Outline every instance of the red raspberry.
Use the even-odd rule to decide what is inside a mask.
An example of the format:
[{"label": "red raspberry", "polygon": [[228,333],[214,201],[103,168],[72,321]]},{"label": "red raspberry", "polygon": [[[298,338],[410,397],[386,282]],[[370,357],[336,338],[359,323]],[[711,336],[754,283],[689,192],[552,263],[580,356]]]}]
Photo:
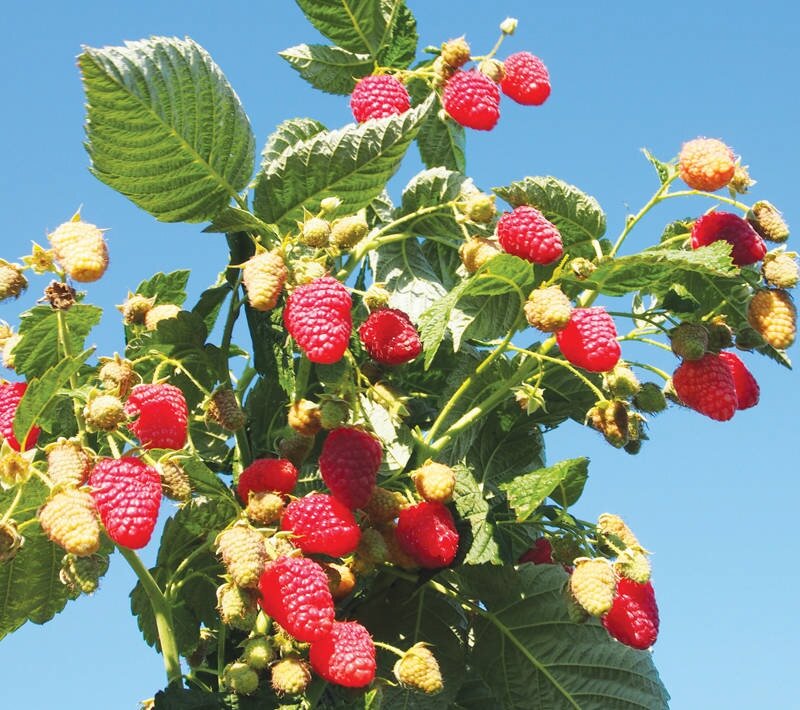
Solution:
[{"label": "red raspberry", "polygon": [[459,542],[459,536],[450,510],[442,503],[434,502],[423,502],[400,511],[396,531],[396,538],[402,550],[413,558],[422,568],[436,568],[448,566],[455,557]]},{"label": "red raspberry", "polygon": [[504,212],[497,224],[498,241],[505,251],[536,264],[548,264],[561,257],[563,250],[561,235],[557,228],[545,218],[543,214],[533,207],[524,205],[515,208],[512,212]]},{"label": "red raspberry", "polygon": [[334,619],[334,607],[327,576],[321,566],[309,558],[282,556],[267,566],[261,576],[259,583],[260,596],[259,603],[266,614],[270,616],[298,641],[307,642],[316,641],[330,634]]},{"label": "red raspberry", "polygon": [[347,348],[352,327],[351,308],[352,302],[349,294],[343,285],[333,277],[324,276],[296,288],[289,297],[283,314],[285,327],[312,363],[331,364],[340,360]]},{"label": "red raspberry", "polygon": [[240,499],[246,505],[251,492],[259,493],[267,491],[288,494],[293,490],[297,482],[298,472],[294,465],[287,459],[270,459],[264,458],[255,460],[241,472],[237,484],[237,492]]},{"label": "red raspberry", "polygon": [[558,345],[565,358],[574,365],[593,372],[605,372],[613,369],[619,360],[621,353],[614,321],[603,307],[575,308],[565,329],[556,334]]},{"label": "red raspberry", "polygon": [[324,494],[313,494],[294,501],[287,506],[281,519],[281,530],[288,531],[294,534],[293,542],[306,554],[318,553],[338,557],[354,552],[362,534],[350,509],[330,495]]},{"label": "red raspberry", "polygon": [[149,541],[157,521],[162,494],[161,480],[157,471],[133,456],[116,459],[101,459],[92,469],[88,482],[101,519],[110,538],[119,545],[134,549],[143,548]]},{"label": "red raspberry", "polygon": [[640,650],[648,649],[656,642],[659,628],[659,616],[652,582],[639,583],[627,578],[623,577],[619,579],[612,607],[601,619],[603,625],[612,636],[624,644]]},{"label": "red raspberry", "polygon": [[702,359],[694,361],[683,361],[673,374],[673,386],[680,400],[690,408],[717,421],[725,421],[732,418],[738,406],[738,401],[733,373],[730,366],[717,354],[707,353]]},{"label": "red raspberry", "polygon": [[737,399],[737,409],[745,409],[750,408],[758,404],[760,395],[760,388],[755,378],[742,361],[735,353],[724,351],[719,353],[720,359],[727,364],[733,377]]},{"label": "red raspberry", "polygon": [[442,99],[445,110],[460,125],[478,130],[492,130],[499,119],[499,105],[500,95],[497,84],[475,69],[467,71],[458,71],[450,78],[445,86]]},{"label": "red raspberry", "polygon": [[518,563],[524,563],[529,562],[535,564],[550,564],[554,563],[552,546],[550,542],[547,538],[542,537],[535,540],[533,546],[528,550],[519,558]]},{"label": "red raspberry", "polygon": [[168,449],[180,449],[185,445],[187,438],[188,408],[183,394],[179,388],[169,384],[142,384],[134,386],[124,408],[125,414],[129,417],[138,417],[128,426],[137,437],[145,449],[161,448]]},{"label": "red raspberry", "polygon": [[335,498],[350,508],[361,508],[367,504],[375,487],[378,472],[383,454],[381,444],[371,435],[359,429],[347,427],[340,427],[330,431],[323,445],[319,461],[319,465],[323,480]]},{"label": "red raspberry", "polygon": [[747,221],[731,213],[715,211],[701,217],[693,225],[691,235],[691,245],[693,249],[708,245],[719,240],[724,240],[732,245],[732,260],[738,266],[743,266],[755,263],[762,260],[767,250],[765,242]]},{"label": "red raspberry", "polygon": [[399,365],[413,360],[422,351],[422,345],[417,331],[407,314],[400,310],[391,308],[382,308],[371,313],[367,319],[359,328],[358,333],[365,348],[371,357],[378,362],[385,365]]},{"label": "red raspberry", "polygon": [[[23,382],[10,383],[0,384],[0,442],[5,440],[13,450],[20,451],[20,446],[13,432],[13,426],[17,408],[27,388],[27,383]],[[40,431],[39,427],[33,427],[24,442],[24,451],[35,447]]]},{"label": "red raspberry", "polygon": [[524,51],[510,55],[504,62],[505,77],[501,80],[501,88],[504,94],[523,105],[541,105],[550,96],[551,88],[548,71],[542,60],[529,52]]},{"label": "red raspberry", "polygon": [[357,122],[362,123],[370,119],[382,118],[402,113],[410,109],[410,98],[406,89],[398,79],[389,75],[371,75],[363,78],[358,81],[350,97],[350,107]]},{"label": "red raspberry", "polygon": [[312,669],[326,681],[346,687],[359,688],[371,684],[376,674],[375,646],[367,629],[359,622],[335,622],[329,635],[311,644],[309,651],[309,659]]}]

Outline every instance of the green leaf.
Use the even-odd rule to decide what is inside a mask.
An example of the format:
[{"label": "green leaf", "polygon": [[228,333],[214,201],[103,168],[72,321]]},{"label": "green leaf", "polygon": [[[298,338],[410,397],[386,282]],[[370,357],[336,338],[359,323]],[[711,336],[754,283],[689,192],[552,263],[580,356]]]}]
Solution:
[{"label": "green leaf", "polygon": [[210,287],[203,292],[191,312],[203,319],[207,331],[212,331],[216,323],[222,305],[231,294],[231,285],[224,281],[222,284]]},{"label": "green leaf", "polygon": [[92,161],[92,171],[100,180],[127,197],[161,221],[199,222],[211,219],[247,186],[253,171],[255,146],[250,124],[237,96],[218,67],[203,48],[190,39],[156,37],[118,47],[86,48],[78,59],[87,99],[87,148]]},{"label": "green leaf", "polygon": [[390,44],[398,15],[404,17],[404,24],[408,23],[407,15],[400,14],[405,2],[401,0],[370,0],[366,3],[362,0],[296,0],[300,8],[316,29],[338,46],[353,52],[366,54],[373,58],[377,58],[382,50]]},{"label": "green leaf", "polygon": [[602,262],[589,278],[579,282],[583,288],[592,289],[607,295],[617,296],[636,291],[663,295],[676,283],[684,282],[690,273],[715,277],[732,278],[738,276],[739,270],[733,263],[730,256],[731,245],[721,240],[710,245],[693,250],[672,249],[656,247],[634,254]]},{"label": "green leaf", "polygon": [[249,232],[265,237],[268,241],[275,239],[278,234],[276,230],[248,211],[237,207],[228,206],[216,215],[209,226],[203,229],[203,233],[218,233]]},{"label": "green leaf", "polygon": [[527,177],[504,187],[494,188],[494,192],[514,207],[521,205],[530,205],[542,212],[560,231],[564,245],[564,251],[572,256],[595,255],[590,241],[600,239],[606,231],[606,220],[605,215],[597,201],[574,186],[553,177]]},{"label": "green leaf", "polygon": [[47,370],[41,377],[30,380],[24,395],[20,401],[14,417],[13,430],[18,442],[25,442],[32,428],[40,422],[43,413],[59,392],[79,370],[93,352],[95,348],[89,348],[79,355],[70,358],[66,358],[53,367]]},{"label": "green leaf", "polygon": [[531,418],[522,413],[517,413],[516,417],[507,423],[502,416],[487,417],[475,442],[468,452],[468,460],[473,470],[481,472],[480,481],[496,484],[506,481],[522,473],[526,473],[544,466],[544,442],[541,432],[537,426],[531,423]]},{"label": "green leaf", "polygon": [[440,239],[450,237],[454,240],[453,248],[457,248],[463,242],[464,236],[460,225],[456,222],[453,207],[446,205],[460,196],[475,189],[472,180],[459,173],[439,167],[422,171],[412,178],[403,191],[401,204],[398,210],[397,218],[409,216],[421,211],[431,212],[414,217],[403,223],[405,229],[418,235]]},{"label": "green leaf", "polygon": [[137,286],[135,293],[148,297],[154,297],[156,304],[171,304],[182,305],[186,298],[186,289],[191,271],[187,270],[178,270],[165,274],[161,272],[157,273],[149,279],[144,280]]},{"label": "green leaf", "polygon": [[661,161],[656,158],[646,149],[641,149],[644,155],[654,168],[662,185],[669,181],[676,172],[675,166]]},{"label": "green leaf", "polygon": [[[65,551],[48,540],[37,522],[26,525],[23,532],[25,541],[14,558],[0,563],[0,589],[4,590],[0,598],[0,639],[11,633],[28,621],[42,625],[63,609],[69,599],[74,597],[59,579],[60,564]],[[37,511],[45,501],[50,491],[36,476],[25,482],[22,498],[18,503],[12,517],[19,526],[34,519]],[[16,489],[0,490],[0,510],[7,510],[16,494]]]},{"label": "green leaf", "polygon": [[301,44],[287,49],[279,53],[303,78],[316,88],[328,93],[346,95],[351,94],[357,80],[372,73],[374,64],[369,55],[356,53],[334,46]]},{"label": "green leaf", "polygon": [[523,521],[532,515],[548,496],[558,496],[562,504],[566,506],[575,502],[580,495],[588,473],[588,458],[578,458],[564,461],[546,468],[541,468],[530,473],[519,475],[509,482],[500,484],[500,488],[507,493],[509,506],[516,511],[517,521]]},{"label": "green leaf", "polygon": [[520,587],[509,589],[505,599],[497,603],[487,603],[488,611],[481,613],[474,630],[475,645],[469,660],[470,667],[476,668],[492,692],[495,706],[512,710],[549,710],[553,708],[641,709],[656,710],[668,708],[668,695],[653,664],[651,653],[632,649],[614,640],[597,621],[576,625],[569,620],[562,592],[567,577],[564,571],[553,565],[522,565],[518,570]]},{"label": "green leaf", "polygon": [[302,218],[304,209],[313,212],[318,211],[321,200],[327,197],[338,197],[342,200],[341,213],[350,213],[366,206],[383,191],[385,184],[398,168],[408,146],[415,136],[429,104],[425,103],[401,114],[356,125],[350,125],[336,131],[322,132],[288,147],[280,157],[265,164],[256,181],[254,196],[254,213],[264,221],[278,224],[281,229],[293,229]]},{"label": "green leaf", "polygon": [[502,557],[495,522],[482,484],[468,467],[460,465],[453,467],[456,477],[456,484],[453,500],[459,515],[460,549],[458,560],[461,564],[472,565],[484,563],[502,564]]},{"label": "green leaf", "polygon": [[99,323],[103,312],[100,308],[79,303],[64,311],[55,311],[49,306],[37,306],[22,314],[20,328],[21,341],[14,347],[15,371],[30,380],[42,376],[60,361],[60,349],[58,335],[58,322],[59,312],[63,319],[71,353],[83,351],[86,338],[93,327]]},{"label": "green leaf", "polygon": [[452,120],[439,114],[443,109],[440,99],[437,97],[431,110],[420,128],[417,138],[417,144],[422,161],[429,169],[439,166],[462,173],[466,172],[466,149],[465,128]]},{"label": "green leaf", "polygon": [[404,69],[408,67],[414,60],[416,55],[418,40],[416,21],[413,15],[404,2],[398,2],[396,6],[394,21],[391,27],[391,34],[387,45],[378,56],[379,63],[383,66]]},{"label": "green leaf", "polygon": [[369,425],[381,441],[383,452],[383,457],[379,473],[386,476],[401,472],[409,461],[413,448],[413,442],[410,430],[400,421],[394,419],[388,411],[382,406],[362,394],[359,399],[361,409]]},{"label": "green leaf", "polygon": [[310,139],[327,130],[323,124],[313,119],[307,118],[295,118],[286,120],[279,124],[269,137],[262,152],[262,168],[267,169],[271,163],[279,162],[297,144]]}]

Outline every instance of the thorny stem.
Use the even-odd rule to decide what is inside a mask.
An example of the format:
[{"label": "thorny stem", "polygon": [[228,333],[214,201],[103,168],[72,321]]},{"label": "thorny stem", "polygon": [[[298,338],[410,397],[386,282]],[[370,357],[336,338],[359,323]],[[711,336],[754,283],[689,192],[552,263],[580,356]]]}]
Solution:
[{"label": "thorny stem", "polygon": [[167,677],[168,685],[182,685],[182,674],[178,649],[174,632],[171,608],[161,590],[135,551],[117,544],[117,548],[128,563],[138,578],[150,602],[154,615]]}]

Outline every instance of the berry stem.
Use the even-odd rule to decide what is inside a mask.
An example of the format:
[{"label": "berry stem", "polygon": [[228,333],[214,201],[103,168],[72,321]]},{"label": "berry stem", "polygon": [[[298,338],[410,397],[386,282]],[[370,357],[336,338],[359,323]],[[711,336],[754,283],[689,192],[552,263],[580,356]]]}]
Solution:
[{"label": "berry stem", "polygon": [[549,362],[565,368],[578,378],[597,396],[599,401],[605,400],[607,396],[598,388],[584,375],[575,367],[566,361],[559,358],[552,357],[547,355],[511,345],[508,349],[516,351],[545,362]]},{"label": "berry stem", "polygon": [[637,361],[628,361],[628,364],[651,372],[663,378],[665,382],[669,380],[671,376],[666,372],[652,365],[646,363],[642,363]]},{"label": "berry stem", "polygon": [[3,515],[2,519],[0,519],[0,525],[4,525],[11,517],[22,497],[24,490],[24,485],[21,484],[17,486],[17,490],[13,499],[9,507]]},{"label": "berry stem", "polygon": [[163,593],[135,551],[117,544],[117,548],[135,573],[149,599],[154,615],[167,677],[168,685],[182,685],[182,674],[178,649],[174,632],[171,609]]},{"label": "berry stem", "polygon": [[671,352],[671,348],[663,343],[643,336],[632,334],[637,331],[632,331],[632,333],[618,338],[619,342],[626,341],[636,341],[651,345],[667,351]]},{"label": "berry stem", "polygon": [[222,679],[224,674],[225,664],[225,651],[227,628],[224,623],[220,623],[217,633],[217,667],[218,689],[222,691]]},{"label": "berry stem", "polygon": [[403,651],[387,643],[377,641],[373,640],[373,643],[376,647],[381,648],[394,654],[402,658],[406,654]]},{"label": "berry stem", "polygon": [[[69,337],[69,333],[63,310],[56,310],[57,328],[57,334],[59,346],[63,351],[66,358],[70,357],[73,355]],[[73,411],[78,427],[78,434],[82,444],[86,446],[86,432],[85,421],[81,404],[78,398],[73,397]],[[69,379],[70,388],[74,391],[78,389],[78,383],[77,376],[73,374]]]},{"label": "berry stem", "polygon": [[678,197],[691,196],[705,197],[713,200],[733,206],[745,212],[749,211],[750,207],[747,205],[734,199],[720,195],[696,190],[680,190],[682,191],[670,192],[663,195],[660,199],[666,199]]}]

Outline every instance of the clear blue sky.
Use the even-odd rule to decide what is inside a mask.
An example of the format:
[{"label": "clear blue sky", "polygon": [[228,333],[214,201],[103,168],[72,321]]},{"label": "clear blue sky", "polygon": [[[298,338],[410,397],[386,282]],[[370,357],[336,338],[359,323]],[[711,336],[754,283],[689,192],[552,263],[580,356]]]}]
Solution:
[{"label": "clear blue sky", "polygon": [[[508,52],[527,49],[543,57],[551,72],[554,92],[545,107],[533,110],[504,101],[500,125],[490,134],[472,132],[468,138],[468,172],[485,188],[530,175],[556,175],[596,196],[608,214],[610,234],[618,233],[628,209],[636,211],[655,188],[654,176],[638,150],[645,145],[664,160],[676,154],[682,141],[701,135],[724,138],[745,159],[758,183],[751,197],[773,200],[800,227],[796,198],[800,143],[797,131],[800,9],[790,2],[612,3],[453,2],[408,0],[418,19],[422,46],[465,33],[476,50],[489,50],[498,24],[507,14],[521,19],[518,33],[507,42]],[[795,517],[799,493],[793,436],[800,399],[798,376],[761,358],[745,356],[762,387],[761,404],[723,425],[677,409],[651,421],[651,440],[636,458],[611,449],[589,430],[570,423],[547,437],[549,462],[587,453],[592,457],[589,485],[576,511],[587,520],[606,510],[624,515],[653,556],[654,578],[663,622],[654,657],[677,709],[791,707],[798,635]],[[83,141],[83,96],[74,59],[83,44],[98,46],[155,35],[191,35],[211,53],[238,92],[261,145],[277,123],[293,116],[312,116],[334,128],[351,120],[346,98],[323,95],[307,86],[275,52],[317,37],[293,2],[138,2],[13,3],[4,11],[6,32],[0,47],[4,108],[0,116],[0,201],[3,217],[0,256],[13,260],[82,205],[85,219],[110,229],[111,266],[105,278],[89,289],[89,300],[109,308],[123,300],[128,289],[156,271],[192,266],[191,296],[211,283],[227,256],[221,236],[200,234],[200,227],[160,224],[90,176]],[[75,603],[44,627],[29,625],[0,643],[3,708],[86,710],[131,709],[165,684],[161,659],[142,642],[126,598],[135,580],[117,557],[98,594]],[[634,248],[653,242],[665,222],[704,210],[705,204],[696,200],[670,210],[664,206],[643,224]],[[94,336],[100,352],[110,354],[122,347],[120,324],[113,311]],[[0,318],[15,322],[16,306],[3,304]],[[411,159],[401,171],[401,183],[419,168]]]}]

